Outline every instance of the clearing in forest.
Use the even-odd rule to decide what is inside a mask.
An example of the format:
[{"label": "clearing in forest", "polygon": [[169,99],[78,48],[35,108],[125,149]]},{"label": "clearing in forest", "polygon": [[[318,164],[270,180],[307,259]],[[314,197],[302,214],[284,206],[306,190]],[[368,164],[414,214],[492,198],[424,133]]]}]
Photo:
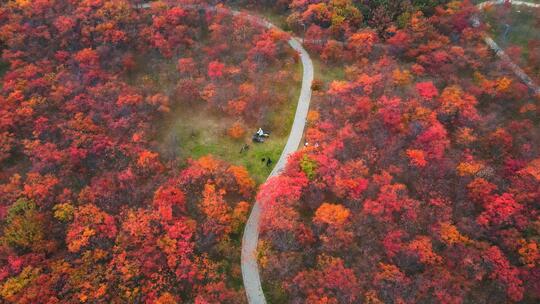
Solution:
[{"label": "clearing in forest", "polygon": [[[137,58],[135,69],[127,76],[132,84],[168,96],[170,105],[165,121],[159,126],[159,135],[156,141],[160,143],[162,155],[168,158],[194,159],[211,154],[232,164],[244,166],[259,184],[264,181],[277,161],[286,142],[293,119],[300,86],[302,69],[297,55],[287,44],[288,37],[285,33],[267,29],[248,20],[241,14],[236,16],[226,15],[221,12],[206,13],[206,18],[201,20],[200,31],[194,35],[200,40],[190,48],[166,58],[156,53]],[[253,143],[251,137],[260,127],[272,133],[264,143]],[[273,161],[269,166],[261,160],[269,158]],[[241,153],[243,145],[248,145],[249,149]]]}]

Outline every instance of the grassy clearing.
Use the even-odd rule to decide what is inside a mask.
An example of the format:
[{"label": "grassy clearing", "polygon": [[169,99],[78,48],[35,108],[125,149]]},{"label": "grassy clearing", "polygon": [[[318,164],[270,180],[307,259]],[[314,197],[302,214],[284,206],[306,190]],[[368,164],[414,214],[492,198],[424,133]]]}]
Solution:
[{"label": "grassy clearing", "polygon": [[[530,61],[531,57],[531,52],[536,52],[537,48],[531,48],[530,43],[534,41],[540,41],[540,19],[538,16],[540,9],[523,6],[514,5],[509,9],[499,6],[494,7],[486,12],[486,21],[491,27],[491,34],[493,38],[501,48],[506,49],[513,60],[524,69],[526,73],[534,79],[540,78],[540,66]],[[515,54],[509,50],[515,46],[519,47],[520,52]],[[506,37],[504,35],[508,29]]]},{"label": "grassy clearing", "polygon": [[332,81],[339,80],[345,80],[345,67],[342,65],[334,65],[327,63],[323,62],[320,58],[316,57],[312,57],[313,65],[314,65],[315,79],[322,81],[326,84],[330,84]]},{"label": "grassy clearing", "polygon": [[[6,73],[9,67],[9,64],[7,62],[1,61],[0,62],[0,79]],[[0,90],[3,86],[3,81],[0,81]]]},{"label": "grassy clearing", "polygon": [[[169,114],[161,128],[161,132],[157,140],[160,144],[162,150],[171,152],[183,159],[188,158],[196,159],[206,155],[212,155],[229,163],[246,167],[254,180],[259,184],[265,181],[279,158],[288,138],[300,92],[302,67],[299,62],[285,68],[294,69],[292,81],[283,86],[272,88],[272,90],[287,93],[287,98],[284,103],[264,114],[263,118],[252,125],[245,125],[246,133],[241,139],[233,139],[226,134],[228,129],[237,119],[224,114],[209,112],[204,104],[194,105],[182,101],[178,102],[178,106]],[[261,125],[271,131],[271,137],[261,144],[251,143],[251,136]],[[160,81],[160,77],[154,74],[148,76],[154,78],[154,83],[159,83],[163,92],[167,92],[168,88],[164,81]],[[273,160],[272,166],[267,166],[260,159],[269,157]],[[248,144],[250,148],[247,152],[239,153],[244,144]],[[168,74],[162,70],[162,74]]]},{"label": "grassy clearing", "polygon": [[[234,122],[235,118],[208,112],[204,105],[194,106],[179,106],[169,116],[159,140],[165,150],[172,151],[182,158],[197,158],[207,155],[212,155],[233,164],[245,166],[257,183],[263,183],[276,163],[287,140],[293,120],[300,91],[302,66],[298,63],[290,68],[295,68],[294,80],[285,87],[274,88],[274,90],[286,90],[288,94],[287,102],[278,109],[270,113],[253,125],[245,127],[247,131],[243,138],[236,140],[227,135],[227,129]],[[270,137],[264,144],[251,143],[251,136],[259,126],[269,126],[269,130],[272,132]],[[267,166],[260,159],[269,157],[275,162],[271,166]],[[244,144],[248,144],[250,148],[247,152],[239,153]]]},{"label": "grassy clearing", "polygon": [[[176,61],[152,60],[146,56],[137,58],[136,68],[126,79],[131,85],[140,85],[146,82],[150,82],[152,87],[163,93],[172,97],[175,106],[158,128],[159,133],[155,140],[160,146],[160,150],[183,159],[191,158],[196,159],[206,155],[212,155],[229,163],[246,167],[253,179],[259,184],[264,182],[279,158],[288,138],[300,92],[302,76],[302,67],[300,62],[287,61],[281,69],[293,71],[289,81],[284,81],[279,84],[269,83],[269,92],[279,92],[279,96],[285,96],[284,100],[265,113],[256,121],[243,126],[247,133],[243,138],[235,140],[227,135],[227,130],[238,119],[229,115],[209,111],[203,101],[186,100],[179,96],[175,96],[174,89],[177,80]],[[271,137],[264,143],[260,144],[252,143],[251,136],[260,126],[271,132]],[[269,157],[273,160],[272,166],[267,166],[260,159]],[[274,74],[278,72],[278,67],[268,67],[267,74]],[[244,144],[249,144],[249,150],[241,154],[240,150]],[[234,61],[229,62],[226,57],[221,60],[229,65],[236,65]],[[203,40],[203,45],[208,42]]]}]

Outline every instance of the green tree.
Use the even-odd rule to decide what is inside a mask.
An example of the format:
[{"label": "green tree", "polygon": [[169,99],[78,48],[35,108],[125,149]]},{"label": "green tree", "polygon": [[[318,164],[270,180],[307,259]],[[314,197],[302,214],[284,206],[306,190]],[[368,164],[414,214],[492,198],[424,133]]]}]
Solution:
[{"label": "green tree", "polygon": [[8,211],[4,228],[4,235],[2,241],[8,244],[9,246],[20,249],[31,249],[36,247],[43,243],[44,239],[44,225],[43,216],[38,212],[36,204],[33,201],[21,198],[12,205]]},{"label": "green tree", "polygon": [[313,180],[316,176],[317,165],[316,161],[315,161],[308,156],[307,155],[303,155],[303,157],[300,162],[300,166],[303,172],[305,173],[309,180]]}]

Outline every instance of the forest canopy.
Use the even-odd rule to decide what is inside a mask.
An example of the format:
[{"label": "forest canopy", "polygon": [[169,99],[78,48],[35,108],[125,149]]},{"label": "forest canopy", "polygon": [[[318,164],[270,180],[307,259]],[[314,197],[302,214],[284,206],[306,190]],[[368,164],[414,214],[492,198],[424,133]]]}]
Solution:
[{"label": "forest canopy", "polygon": [[[0,5],[0,296],[2,303],[247,303],[241,269],[242,235],[254,204],[261,207],[258,246],[252,257],[258,263],[264,295],[269,303],[538,303],[540,299],[540,95],[534,89],[540,78],[540,45],[537,8],[517,9],[510,1],[478,9],[476,1],[403,0],[399,1],[327,0],[158,1],[124,0],[5,0]],[[283,151],[302,88],[311,88],[311,102],[300,149],[292,154],[278,175],[265,180]],[[307,85],[301,75],[308,68],[290,44],[303,44],[314,64],[315,79]],[[258,127],[266,138],[257,143],[250,140]],[[490,36],[500,50],[493,51],[486,42]]]}]

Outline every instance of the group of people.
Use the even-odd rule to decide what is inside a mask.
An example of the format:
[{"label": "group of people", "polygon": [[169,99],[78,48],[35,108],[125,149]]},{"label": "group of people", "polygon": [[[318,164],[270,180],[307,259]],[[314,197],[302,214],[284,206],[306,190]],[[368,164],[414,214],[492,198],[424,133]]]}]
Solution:
[{"label": "group of people", "polygon": [[[270,157],[263,157],[261,160],[261,162],[265,163],[267,167],[268,167],[272,165],[273,161]],[[240,151],[240,155],[241,154],[248,151],[250,148],[251,147],[247,144],[244,144],[241,149]]]},{"label": "group of people", "polygon": [[[256,132],[255,132],[252,138],[252,141],[256,143],[262,143],[266,140],[265,139],[269,137],[269,132],[264,131],[262,128],[258,128],[260,129]],[[270,157],[263,157],[261,160],[262,163],[265,163],[266,166],[269,167],[272,165],[273,161]],[[245,143],[241,148],[240,150],[240,154],[249,151],[250,147],[249,145]]]},{"label": "group of people", "polygon": [[256,143],[263,143],[267,137],[268,138],[270,135],[270,133],[265,131],[261,128],[259,128],[257,132],[254,133],[252,137],[252,141]]}]

